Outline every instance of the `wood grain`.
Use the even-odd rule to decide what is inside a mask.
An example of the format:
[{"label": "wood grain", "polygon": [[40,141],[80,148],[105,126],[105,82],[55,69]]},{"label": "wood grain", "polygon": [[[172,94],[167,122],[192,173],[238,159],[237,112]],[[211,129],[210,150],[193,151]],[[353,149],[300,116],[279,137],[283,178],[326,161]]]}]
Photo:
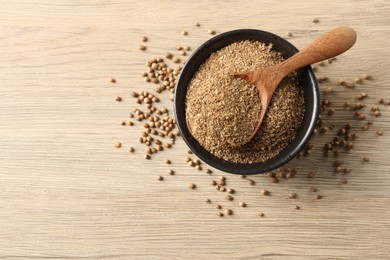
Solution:
[{"label": "wood grain", "polygon": [[[81,258],[130,259],[390,259],[390,159],[390,106],[380,106],[382,117],[369,116],[369,110],[379,97],[389,100],[390,34],[390,5],[386,0],[364,1],[292,1],[285,3],[270,1],[140,1],[52,1],[44,0],[28,1],[3,1],[0,21],[0,258],[16,259],[31,258],[77,259]],[[323,135],[317,134],[312,141],[314,146],[312,155],[290,162],[300,170],[296,178],[272,184],[269,178],[262,175],[251,177],[256,183],[251,187],[244,179],[217,171],[210,176],[186,166],[185,159],[187,148],[181,139],[171,150],[158,154],[149,161],[142,160],[143,148],[137,141],[142,127],[123,127],[118,124],[137,106],[128,93],[133,90],[154,89],[140,77],[148,59],[163,55],[166,50],[173,52],[176,45],[189,45],[194,49],[211,36],[206,32],[210,27],[219,33],[236,28],[256,28],[282,35],[292,32],[291,42],[301,48],[325,31],[337,26],[350,26],[358,32],[358,39],[355,46],[332,63],[319,68],[317,75],[330,77],[321,87],[333,86],[334,92],[328,96],[337,112],[332,116],[323,115],[327,126],[335,124],[335,129]],[[352,168],[346,185],[338,185],[339,177],[333,173],[333,159],[322,157],[322,145],[333,138],[335,131],[347,122],[352,122],[360,137],[355,143],[355,149],[342,155],[345,167]],[[342,107],[362,91],[368,93],[366,113],[375,123],[368,131],[361,131],[362,122],[355,121],[351,113]],[[224,201],[224,195],[209,185],[208,181],[226,175],[228,186],[237,189],[234,202]],[[365,73],[374,77],[352,90],[337,86],[340,79],[351,81]],[[213,204],[203,202],[206,197],[234,210],[234,216],[218,218]],[[147,51],[138,51],[142,35],[148,36]],[[309,187],[316,187],[324,198],[316,201]],[[173,110],[168,94],[162,94],[162,104]],[[271,190],[271,196],[260,196],[260,190],[265,188]],[[192,191],[187,188],[189,182],[195,182],[198,188]],[[316,178],[306,178],[310,170],[316,170]],[[248,208],[238,208],[238,201],[246,201]],[[126,149],[131,144],[137,151],[130,155]],[[165,181],[159,183],[155,177],[160,174],[165,176]],[[297,200],[287,198],[292,191],[298,194]],[[124,148],[114,149],[114,143],[119,140]],[[384,136],[377,137],[374,130],[381,128]],[[361,163],[363,155],[371,158],[369,163]],[[167,175],[169,169],[175,169],[176,176]],[[109,83],[110,76],[118,79],[116,84]],[[123,102],[115,102],[115,96],[123,96]],[[317,24],[310,22],[314,16],[321,21]],[[173,160],[171,165],[163,164],[166,158]],[[190,33],[186,36],[180,35],[183,28]],[[295,210],[294,205],[300,205],[302,210]],[[257,216],[263,211],[266,217]]]}]

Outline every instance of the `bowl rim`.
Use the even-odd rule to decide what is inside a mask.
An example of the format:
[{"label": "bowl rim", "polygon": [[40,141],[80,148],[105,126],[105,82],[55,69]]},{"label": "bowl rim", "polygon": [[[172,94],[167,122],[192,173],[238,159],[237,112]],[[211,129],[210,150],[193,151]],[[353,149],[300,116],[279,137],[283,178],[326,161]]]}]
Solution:
[{"label": "bowl rim", "polygon": [[[275,34],[266,31],[255,29],[237,29],[222,33],[206,41],[195,50],[184,65],[178,78],[174,98],[174,112],[177,126],[181,134],[183,139],[192,152],[203,161],[213,167],[222,171],[235,174],[243,174],[247,175],[258,174],[271,171],[285,164],[297,156],[300,151],[304,148],[309,141],[312,134],[315,128],[319,114],[320,95],[317,81],[311,66],[307,66],[299,70],[307,74],[313,94],[313,111],[310,115],[309,119],[310,123],[297,145],[290,147],[290,145],[296,138],[278,154],[282,153],[288,146],[290,150],[288,154],[273,163],[268,163],[274,159],[278,155],[264,162],[256,163],[232,163],[215,156],[202,147],[192,135],[189,130],[185,120],[180,120],[179,100],[178,95],[184,90],[184,100],[187,92],[188,84],[183,87],[181,83],[187,70],[190,70],[192,79],[194,74],[191,67],[192,61],[204,52],[209,53],[205,59],[199,64],[201,64],[214,52],[227,46],[227,44],[210,52],[209,50],[211,46],[216,45],[223,40],[230,37],[246,36],[247,40],[251,40],[251,36],[265,36],[270,38],[277,39],[279,44],[291,49],[295,53],[299,51],[295,46],[285,39]],[[232,40],[230,43],[241,41],[245,39]],[[194,142],[203,149],[199,151]],[[184,105],[184,117],[185,119],[185,103]],[[284,55],[285,53],[280,52]]]}]

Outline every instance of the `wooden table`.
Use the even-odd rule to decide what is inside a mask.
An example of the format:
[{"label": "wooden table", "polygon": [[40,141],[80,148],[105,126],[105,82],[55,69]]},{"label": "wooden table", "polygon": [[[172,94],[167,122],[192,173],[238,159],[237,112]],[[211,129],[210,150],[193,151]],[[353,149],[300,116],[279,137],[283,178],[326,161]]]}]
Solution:
[{"label": "wooden table", "polygon": [[[382,116],[374,118],[369,111],[381,96],[389,102],[390,32],[390,5],[388,1],[288,1],[193,1],[77,1],[20,0],[2,2],[0,18],[0,258],[18,259],[29,258],[77,259],[82,258],[127,259],[390,259],[390,152],[390,106],[379,106]],[[296,178],[271,183],[271,179],[264,175],[250,177],[256,185],[249,185],[245,179],[217,171],[210,175],[187,166],[184,159],[188,149],[181,139],[170,149],[157,154],[149,161],[144,160],[144,147],[137,141],[143,126],[124,127],[118,123],[129,120],[128,113],[138,106],[130,95],[133,90],[147,90],[153,92],[154,86],[143,81],[141,73],[146,70],[145,62],[154,57],[162,57],[167,50],[176,53],[176,45],[188,45],[194,49],[210,37],[207,29],[215,29],[219,33],[238,28],[255,28],[273,32],[282,36],[292,31],[291,42],[300,48],[329,29],[344,25],[353,27],[358,33],[358,43],[334,62],[318,68],[317,75],[329,77],[329,81],[320,84],[323,92],[330,85],[334,93],[321,95],[331,100],[336,113],[332,116],[323,115],[325,124],[336,128],[313,138],[312,155],[292,161],[289,165],[298,169]],[[335,136],[335,131],[350,121],[359,137],[354,143],[355,149],[341,154],[345,166],[353,171],[343,177],[334,173],[333,157],[323,157],[322,146]],[[354,102],[356,94],[367,92],[365,113],[374,123],[367,132],[360,129],[368,120],[356,121],[352,113],[343,107],[345,102]],[[223,175],[227,177],[227,185],[237,190],[232,202],[224,201],[225,193],[216,191],[208,182]],[[351,81],[367,72],[372,78],[350,89],[338,85],[340,79]],[[233,216],[217,217],[216,202],[234,211]],[[162,104],[172,110],[169,94],[161,93]],[[144,35],[149,38],[146,52],[138,50]],[[261,189],[269,189],[271,196],[261,196]],[[187,189],[190,181],[198,185],[196,190]],[[115,141],[122,141],[122,149],[114,149]],[[237,206],[241,200],[249,205],[244,209]],[[289,193],[298,193],[298,199],[289,199]],[[339,178],[347,178],[348,184],[340,185]],[[136,149],[134,154],[126,152],[130,145]],[[376,129],[382,129],[384,136],[376,136]],[[315,178],[307,178],[311,170],[316,172]],[[123,102],[115,102],[115,96],[122,96]],[[166,178],[161,182],[155,179],[159,174]],[[173,169],[177,175],[168,176],[169,169]],[[118,81],[114,85],[108,81],[111,77]],[[369,157],[369,162],[362,162],[363,155]],[[312,23],[312,17],[318,17],[319,23]],[[182,29],[188,31],[187,37],[181,34]],[[204,202],[206,198],[212,199],[211,205]],[[167,158],[173,162],[169,165],[163,162]],[[316,193],[324,197],[319,200],[315,199]],[[317,192],[310,191],[311,187],[318,188]]]}]

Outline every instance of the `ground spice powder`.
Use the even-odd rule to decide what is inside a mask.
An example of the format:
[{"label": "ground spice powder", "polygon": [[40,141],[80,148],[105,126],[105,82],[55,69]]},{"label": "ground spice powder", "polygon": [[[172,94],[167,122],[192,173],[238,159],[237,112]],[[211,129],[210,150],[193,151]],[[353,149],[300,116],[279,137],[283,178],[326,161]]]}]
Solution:
[{"label": "ground spice powder", "polygon": [[268,67],[281,62],[283,58],[281,54],[272,49],[272,44],[267,45],[256,41],[244,41],[234,43],[212,54],[201,66],[189,84],[186,99],[186,111],[187,123],[192,134],[204,148],[216,156],[228,161],[238,163],[253,163],[265,161],[275,156],[293,140],[301,124],[304,113],[304,102],[303,91],[299,86],[294,74],[287,76],[280,84],[274,94],[260,129],[253,139],[242,147],[233,147],[234,141],[243,136],[249,136],[258,122],[261,109],[261,104],[258,92],[256,88],[242,80],[231,77],[232,73]]}]

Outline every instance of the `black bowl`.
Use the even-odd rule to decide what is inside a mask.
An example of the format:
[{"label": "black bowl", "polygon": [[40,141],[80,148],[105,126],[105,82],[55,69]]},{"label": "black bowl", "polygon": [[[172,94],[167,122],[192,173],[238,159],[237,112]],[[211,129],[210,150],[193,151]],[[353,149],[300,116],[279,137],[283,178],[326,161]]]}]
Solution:
[{"label": "black bowl", "polygon": [[300,86],[304,89],[305,107],[305,112],[303,121],[295,139],[276,156],[264,162],[258,163],[235,163],[229,162],[215,156],[202,147],[198,142],[191,134],[186,123],[185,104],[187,88],[193,76],[201,65],[213,52],[217,51],[230,44],[239,41],[250,40],[262,42],[267,44],[272,43],[275,50],[281,53],[285,59],[297,53],[298,49],[284,39],[274,34],[264,31],[252,29],[241,29],[223,33],[207,41],[198,48],[192,55],[186,63],[182,70],[177,83],[174,102],[174,107],[177,125],[185,142],[193,152],[197,156],[206,163],[220,170],[236,174],[256,174],[271,171],[281,166],[289,161],[297,155],[305,146],[309,140],[315,127],[319,112],[319,105],[320,101],[318,85],[314,74],[310,66],[305,67],[296,71]]}]

